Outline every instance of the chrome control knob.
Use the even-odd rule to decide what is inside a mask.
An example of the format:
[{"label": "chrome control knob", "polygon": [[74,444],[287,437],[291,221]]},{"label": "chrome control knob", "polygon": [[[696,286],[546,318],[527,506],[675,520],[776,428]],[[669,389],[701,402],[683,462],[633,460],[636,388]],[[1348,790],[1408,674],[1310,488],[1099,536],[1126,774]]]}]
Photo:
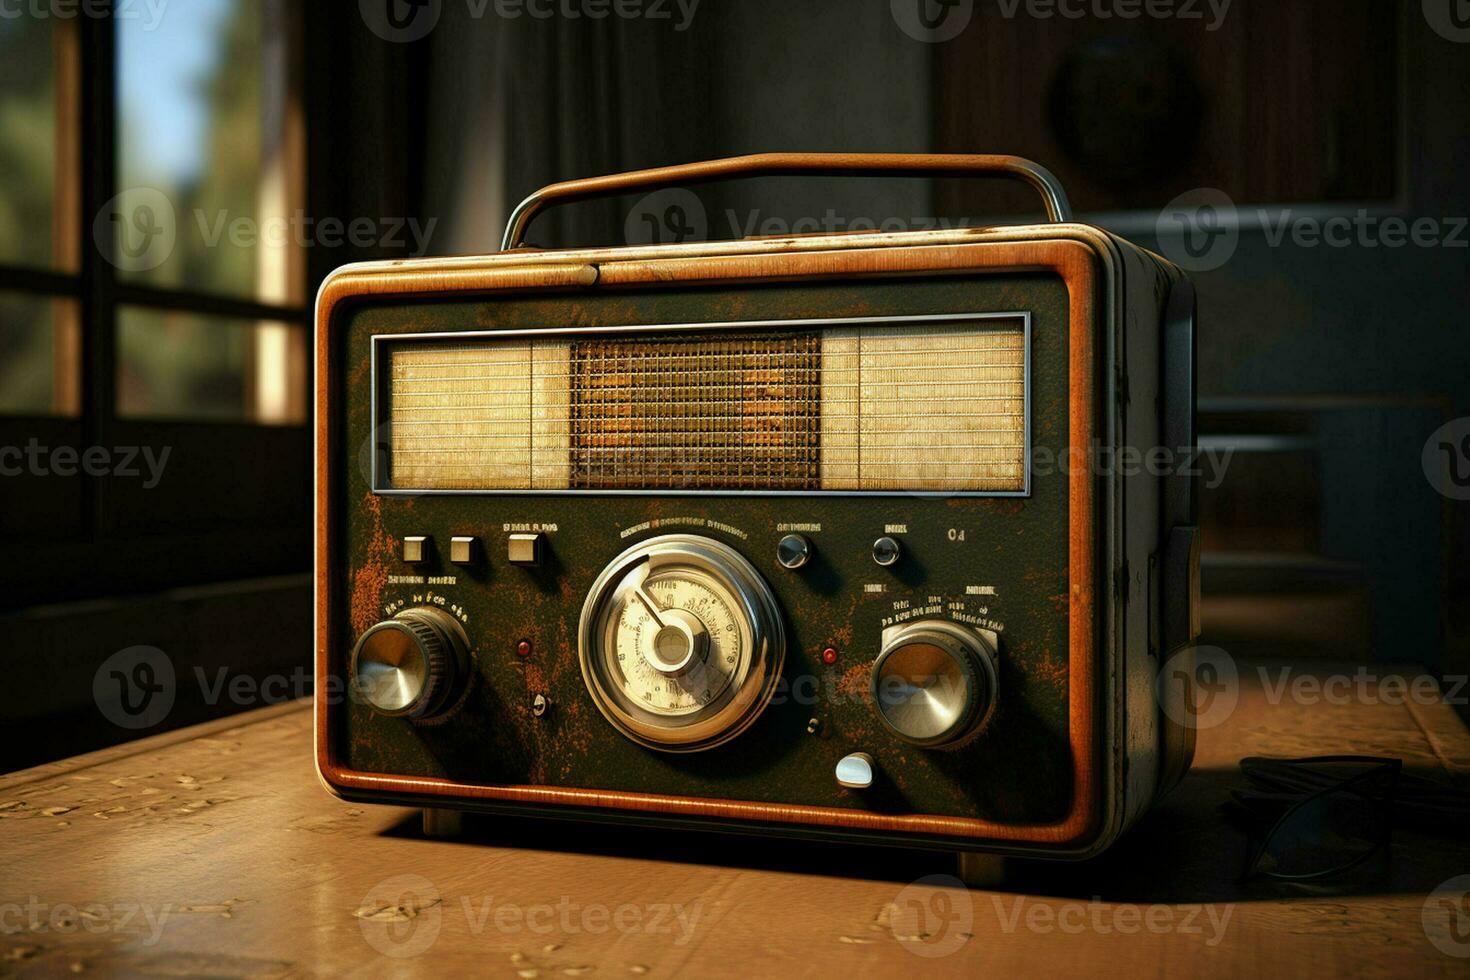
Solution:
[{"label": "chrome control knob", "polygon": [[997,637],[993,633],[942,620],[922,620],[886,629],[882,649],[872,669],[871,693],[880,719],[891,732],[904,741],[927,748],[952,747],[961,744],[981,729],[993,712],[997,687]]},{"label": "chrome control knob", "polygon": [[777,552],[777,561],[788,570],[798,570],[806,566],[812,557],[813,549],[810,541],[801,534],[786,534],[778,543]]},{"label": "chrome control knob", "polygon": [[368,705],[383,715],[425,717],[443,712],[468,673],[468,641],[460,624],[439,609],[423,607],[406,610],[391,619],[375,625],[362,634],[353,650],[349,669],[354,689]]}]

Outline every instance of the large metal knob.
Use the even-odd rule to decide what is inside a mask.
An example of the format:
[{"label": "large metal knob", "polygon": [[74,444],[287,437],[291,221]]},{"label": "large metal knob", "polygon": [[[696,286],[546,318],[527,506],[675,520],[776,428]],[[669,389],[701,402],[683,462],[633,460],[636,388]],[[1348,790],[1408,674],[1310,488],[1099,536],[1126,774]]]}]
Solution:
[{"label": "large metal knob", "polygon": [[871,691],[879,717],[895,736],[916,745],[933,748],[958,746],[980,730],[994,709],[997,681],[997,641],[996,634],[944,620],[923,620],[886,629],[882,649],[872,669]]},{"label": "large metal knob", "polygon": [[435,608],[421,607],[403,611],[390,620],[378,623],[362,634],[351,655],[350,674],[355,691],[374,709],[383,715],[425,717],[440,713],[449,704],[467,672],[467,641],[460,625],[447,614]]}]

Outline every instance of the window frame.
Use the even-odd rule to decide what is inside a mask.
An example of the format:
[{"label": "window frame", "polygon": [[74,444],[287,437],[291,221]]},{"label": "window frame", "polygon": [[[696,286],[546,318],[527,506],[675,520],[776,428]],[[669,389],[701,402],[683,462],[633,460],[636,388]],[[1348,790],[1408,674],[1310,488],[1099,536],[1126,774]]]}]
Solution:
[{"label": "window frame", "polygon": [[[168,448],[179,475],[141,493],[136,482],[113,478],[38,476],[30,473],[0,481],[1,533],[24,546],[25,561],[0,564],[0,607],[175,587],[180,585],[298,572],[310,565],[310,422],[309,309],[306,303],[306,248],[293,251],[288,283],[298,302],[275,302],[129,282],[94,240],[91,220],[118,192],[118,25],[109,0],[97,15],[55,19],[58,173],[54,194],[53,266],[49,270],[0,263],[0,291],[73,302],[76,315],[73,393],[57,389],[50,415],[0,415],[0,446],[24,446],[33,438],[47,446]],[[282,322],[300,331],[301,369],[292,380],[305,411],[301,422],[274,424],[227,420],[148,419],[119,416],[117,394],[119,312],[135,306],[240,320]],[[283,150],[289,207],[304,207],[306,180],[304,17],[292,0],[266,0],[265,16],[278,18],[287,48]],[[64,326],[57,324],[57,348],[63,345]]]}]

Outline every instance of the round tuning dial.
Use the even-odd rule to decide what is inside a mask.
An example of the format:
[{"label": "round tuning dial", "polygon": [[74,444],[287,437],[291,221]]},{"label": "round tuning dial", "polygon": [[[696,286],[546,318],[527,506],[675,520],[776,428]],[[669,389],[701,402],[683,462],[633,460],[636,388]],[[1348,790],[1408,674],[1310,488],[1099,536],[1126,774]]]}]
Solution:
[{"label": "round tuning dial", "polygon": [[689,535],[666,535],[632,546],[606,567],[591,588],[580,620],[579,659],[589,694],[604,717],[626,737],[646,747],[671,752],[690,752],[711,748],[737,736],[756,720],[772,697],[784,659],[784,625],[774,595],[754,567],[733,548],[711,539]]},{"label": "round tuning dial", "polygon": [[886,630],[883,648],[872,669],[871,691],[880,720],[898,737],[913,744],[929,748],[950,747],[963,743],[984,725],[994,708],[997,679],[997,654],[994,634],[942,620],[923,620]]},{"label": "round tuning dial", "polygon": [[383,715],[425,717],[440,713],[448,705],[467,672],[467,639],[460,624],[439,609],[425,607],[405,610],[392,619],[376,624],[361,635],[351,655],[350,674],[355,691],[375,710]]}]

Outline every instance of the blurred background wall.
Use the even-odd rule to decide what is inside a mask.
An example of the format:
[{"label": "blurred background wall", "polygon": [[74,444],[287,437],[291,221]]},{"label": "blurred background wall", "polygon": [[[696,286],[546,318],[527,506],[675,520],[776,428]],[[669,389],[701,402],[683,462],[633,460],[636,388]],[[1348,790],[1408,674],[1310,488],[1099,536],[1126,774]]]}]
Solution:
[{"label": "blurred background wall", "polygon": [[[667,18],[504,16],[493,2],[175,0],[150,20],[22,17],[0,27],[0,374],[0,446],[146,447],[171,453],[159,479],[26,473],[0,480],[0,530],[6,541],[0,626],[16,667],[0,695],[8,769],[135,736],[117,721],[110,658],[139,647],[159,650],[178,680],[173,705],[147,732],[305,692],[258,681],[303,676],[310,659],[309,311],[317,283],[338,264],[359,259],[494,251],[510,207],[538,185],[573,177],[772,149],[1012,152],[1038,159],[1063,178],[1083,219],[1193,265],[1200,290],[1201,424],[1206,444],[1231,462],[1206,499],[1205,640],[1238,655],[1422,664],[1441,674],[1467,671],[1467,521],[1422,460],[1431,432],[1470,411],[1470,345],[1464,340],[1470,205],[1470,47],[1453,22],[1417,0],[1245,0],[1193,7],[1202,18],[1032,17],[1029,7],[976,0],[946,8],[920,0],[718,0],[657,6]],[[565,245],[1036,219],[1026,194],[983,183],[807,179],[746,182],[562,208],[534,224],[534,244]],[[1393,225],[1426,220],[1434,241],[1385,244]],[[1345,218],[1353,224],[1340,243],[1311,242],[1311,228]],[[255,680],[234,697],[212,686],[221,676]],[[258,232],[282,223],[285,236],[232,234],[237,218]]]}]

